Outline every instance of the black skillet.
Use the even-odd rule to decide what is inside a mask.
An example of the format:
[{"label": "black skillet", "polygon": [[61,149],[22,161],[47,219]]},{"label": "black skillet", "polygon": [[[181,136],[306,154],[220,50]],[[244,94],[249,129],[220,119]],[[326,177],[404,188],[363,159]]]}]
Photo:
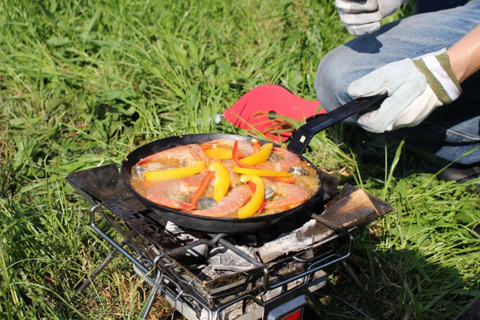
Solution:
[{"label": "black skillet", "polygon": [[[187,135],[171,137],[155,141],[138,148],[129,154],[122,163],[121,172],[122,179],[131,191],[144,205],[163,218],[183,227],[200,231],[222,233],[229,233],[250,232],[271,226],[300,210],[313,199],[320,189],[317,190],[315,195],[304,203],[292,209],[270,215],[253,217],[245,219],[229,218],[214,218],[187,213],[159,205],[147,199],[135,191],[130,184],[133,166],[141,159],[158,152],[181,145],[197,144],[218,139],[228,139],[250,141],[252,137],[239,135],[221,134],[192,134]],[[367,111],[377,106],[385,99],[386,95],[357,99],[323,115],[319,116],[302,126],[294,133],[288,146],[288,150],[298,155],[302,160],[306,161],[316,168],[311,162],[301,155],[313,136],[323,130],[354,114]],[[268,142],[259,140],[261,144]]]}]

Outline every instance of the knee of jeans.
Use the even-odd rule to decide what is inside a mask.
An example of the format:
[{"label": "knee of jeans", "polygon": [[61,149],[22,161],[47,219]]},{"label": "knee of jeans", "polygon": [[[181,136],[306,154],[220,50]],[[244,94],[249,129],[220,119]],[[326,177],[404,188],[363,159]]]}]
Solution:
[{"label": "knee of jeans", "polygon": [[345,62],[342,58],[345,55],[341,52],[345,50],[341,47],[338,47],[326,55],[319,64],[316,75],[314,84],[317,96],[317,97],[324,108],[328,111],[330,111],[351,100],[351,99],[347,92],[349,81],[348,69]]}]

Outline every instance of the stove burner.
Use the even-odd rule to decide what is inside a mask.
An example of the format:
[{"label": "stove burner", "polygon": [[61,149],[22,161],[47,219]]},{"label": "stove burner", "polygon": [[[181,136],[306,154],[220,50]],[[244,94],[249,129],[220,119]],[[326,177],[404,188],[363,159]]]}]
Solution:
[{"label": "stove burner", "polygon": [[[353,243],[351,232],[361,225],[374,220],[392,210],[390,205],[346,183],[340,193],[337,189],[338,180],[321,171],[322,187],[320,194],[305,211],[283,220],[275,226],[253,232],[233,234],[209,233],[186,229],[167,221],[148,209],[133,196],[122,182],[116,165],[110,165],[72,173],[66,179],[91,205],[91,227],[112,245],[115,249],[93,273],[91,277],[78,289],[76,294],[83,292],[93,280],[113,258],[114,252],[119,251],[132,262],[137,273],[144,277],[153,288],[140,317],[146,316],[156,295],[160,294],[183,313],[191,313],[191,319],[235,319],[233,315],[239,310],[244,314],[264,316],[286,313],[293,300],[297,301],[294,307],[312,305],[317,315],[321,315],[321,306],[310,293],[324,285],[326,281],[325,267],[344,260],[349,256]],[[97,226],[100,220],[107,221],[124,239],[120,245]],[[347,234],[350,243],[348,253],[338,253],[332,243]],[[133,258],[124,248],[126,244],[139,255]],[[366,295],[367,301],[380,317],[381,313]],[[359,290],[364,288],[353,279]]]}]

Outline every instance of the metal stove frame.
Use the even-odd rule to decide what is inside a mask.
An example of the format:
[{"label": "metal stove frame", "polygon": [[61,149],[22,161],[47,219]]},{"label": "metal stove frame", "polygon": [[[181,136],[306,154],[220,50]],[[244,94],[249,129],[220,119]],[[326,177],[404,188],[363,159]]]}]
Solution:
[{"label": "metal stove frame", "polygon": [[[345,261],[351,254],[354,238],[350,231],[343,234],[347,235],[349,243],[348,252],[339,255],[333,248],[320,256],[307,260],[295,256],[294,259],[302,262],[311,263],[306,271],[302,272],[291,278],[275,283],[271,281],[270,274],[267,266],[238,250],[223,238],[222,234],[210,235],[211,241],[220,243],[251,263],[262,270],[263,286],[265,292],[292,285],[295,281],[303,279],[300,285],[296,285],[293,289],[289,290],[266,302],[260,300],[250,293],[243,294],[228,302],[214,309],[208,306],[205,295],[195,284],[195,278],[175,271],[184,271],[182,266],[165,251],[155,245],[155,239],[150,239],[139,232],[139,226],[146,223],[158,223],[160,226],[162,221],[152,221],[152,217],[139,212],[133,209],[126,204],[129,200],[137,200],[121,191],[116,194],[122,198],[105,199],[95,199],[89,194],[85,197],[85,190],[66,179],[84,196],[92,206],[90,210],[90,224],[94,231],[111,244],[114,248],[74,293],[75,298],[84,291],[115,257],[119,253],[132,262],[135,270],[152,288],[139,315],[140,319],[145,319],[149,313],[157,295],[161,295],[184,316],[190,320],[199,319],[200,315],[195,311],[199,306],[208,313],[208,320],[216,320],[220,318],[221,312],[240,302],[252,301],[259,307],[237,319],[239,320],[262,319],[280,319],[290,314],[293,310],[309,308],[321,319],[328,318],[318,300],[311,293],[323,286],[327,280],[327,276],[322,269],[338,262],[343,267],[345,272],[363,295],[372,309],[379,318],[383,320],[383,314],[370,297]],[[98,226],[98,222],[104,220],[124,239],[119,244]],[[339,234],[335,234],[318,245],[330,243],[339,238]],[[332,294],[333,296],[363,315],[369,317],[365,313]],[[137,256],[135,257],[124,248],[129,247]],[[113,191],[118,185],[118,181],[112,181]],[[114,221],[115,217],[120,218],[121,224]],[[222,298],[222,294],[213,298]],[[110,217],[109,213],[115,214]],[[314,275],[316,279],[312,281]]]}]

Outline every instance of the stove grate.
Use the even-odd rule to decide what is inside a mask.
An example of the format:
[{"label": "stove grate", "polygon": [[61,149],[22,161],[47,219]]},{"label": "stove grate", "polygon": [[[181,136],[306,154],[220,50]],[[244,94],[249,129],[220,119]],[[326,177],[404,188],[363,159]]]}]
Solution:
[{"label": "stove grate", "polygon": [[[354,240],[351,232],[360,226],[379,217],[392,210],[389,205],[353,186],[345,185],[341,193],[323,189],[324,198],[319,200],[322,214],[307,212],[308,219],[288,222],[280,232],[276,231],[270,234],[251,234],[235,235],[219,233],[215,234],[183,229],[168,222],[146,208],[121,184],[118,169],[113,165],[72,173],[66,179],[92,206],[90,213],[90,224],[97,233],[115,248],[77,290],[76,295],[82,293],[118,252],[131,261],[136,272],[153,287],[140,316],[146,317],[157,295],[163,296],[188,319],[254,319],[258,315],[262,316],[287,314],[291,307],[312,306],[319,317],[322,313],[321,306],[311,293],[323,287],[326,282],[325,268],[336,263],[348,267],[345,262],[351,252]],[[206,272],[212,262],[221,269],[235,261],[235,266],[226,272],[218,272],[217,267],[212,274]],[[348,250],[341,252],[337,250],[335,243],[345,237],[349,243]],[[117,242],[105,231],[106,227],[114,229],[123,241]],[[367,301],[381,319],[381,313],[363,289]],[[352,274],[351,279],[361,291],[362,286]],[[324,206],[326,195],[337,196]]]}]

